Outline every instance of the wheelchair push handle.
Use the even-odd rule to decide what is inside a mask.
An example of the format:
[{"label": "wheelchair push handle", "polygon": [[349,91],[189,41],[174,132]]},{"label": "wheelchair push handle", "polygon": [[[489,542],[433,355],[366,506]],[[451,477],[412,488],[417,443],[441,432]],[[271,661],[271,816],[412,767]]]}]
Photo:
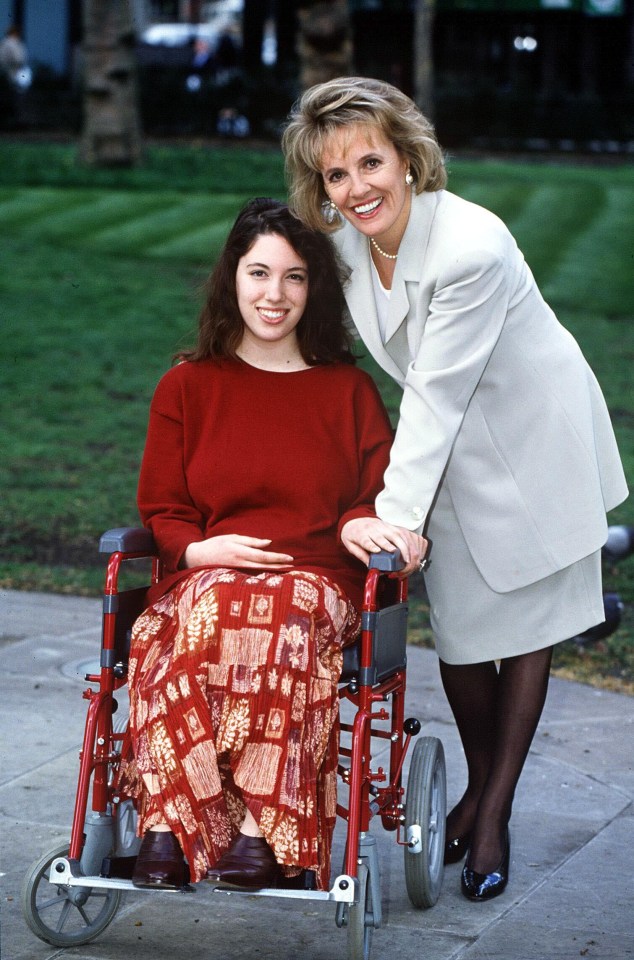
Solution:
[{"label": "wheelchair push handle", "polygon": [[392,551],[382,550],[376,553],[371,554],[368,565],[370,569],[376,569],[382,572],[388,573],[397,572],[405,566],[400,550],[396,549]]}]

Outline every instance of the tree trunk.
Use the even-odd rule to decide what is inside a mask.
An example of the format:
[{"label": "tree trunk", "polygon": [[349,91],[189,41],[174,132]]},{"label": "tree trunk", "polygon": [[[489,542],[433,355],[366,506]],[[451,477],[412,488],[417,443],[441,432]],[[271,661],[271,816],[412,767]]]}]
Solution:
[{"label": "tree trunk", "polygon": [[276,0],[274,5],[275,15],[278,59],[275,70],[276,75],[279,81],[286,85],[294,84],[297,73],[296,53],[298,32],[297,7],[295,0]]},{"label": "tree trunk", "polygon": [[83,0],[84,39],[83,48],[83,95],[84,117],[80,151],[81,160],[91,166],[133,166],[141,161],[141,133],[137,97],[134,25],[128,0]]},{"label": "tree trunk", "polygon": [[435,9],[435,0],[417,0],[415,16],[414,47],[414,99],[421,110],[430,120],[434,115],[434,74],[432,40]]},{"label": "tree trunk", "polygon": [[300,63],[300,86],[303,91],[315,84],[352,73],[353,43],[347,0],[302,0],[297,11],[299,29],[298,42],[298,52]]},{"label": "tree trunk", "polygon": [[630,86],[634,84],[634,2],[626,0],[625,6],[626,16],[625,26],[627,38],[627,52],[625,60],[625,69],[624,67],[626,85]]},{"label": "tree trunk", "polygon": [[262,67],[262,48],[265,22],[269,14],[269,5],[261,0],[245,0],[242,15],[242,53],[244,66],[247,73],[252,76],[257,76]]}]

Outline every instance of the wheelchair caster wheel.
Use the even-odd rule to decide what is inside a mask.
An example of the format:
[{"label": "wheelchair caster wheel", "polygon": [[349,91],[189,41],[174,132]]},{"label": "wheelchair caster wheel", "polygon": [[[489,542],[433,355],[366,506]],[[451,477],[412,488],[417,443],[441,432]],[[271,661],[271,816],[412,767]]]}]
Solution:
[{"label": "wheelchair caster wheel", "polygon": [[347,928],[347,960],[369,960],[374,926],[374,918],[372,908],[372,897],[370,871],[363,862],[358,869],[358,885],[359,897],[358,902],[351,904],[346,908],[344,924]]},{"label": "wheelchair caster wheel", "polygon": [[49,882],[51,863],[58,858],[67,856],[69,848],[67,843],[55,847],[34,864],[25,877],[22,889],[22,904],[25,921],[33,933],[44,942],[61,947],[67,947],[89,943],[97,937],[111,922],[119,906],[121,895],[120,890],[72,887]]}]

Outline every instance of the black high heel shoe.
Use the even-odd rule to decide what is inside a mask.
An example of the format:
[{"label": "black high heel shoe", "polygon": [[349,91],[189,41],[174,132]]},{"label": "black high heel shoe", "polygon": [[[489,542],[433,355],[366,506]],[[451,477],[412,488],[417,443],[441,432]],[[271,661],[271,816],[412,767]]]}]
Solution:
[{"label": "black high heel shoe", "polygon": [[446,840],[444,850],[444,865],[457,863],[463,859],[467,852],[471,838],[470,833],[463,836],[459,836],[450,840]]},{"label": "black high heel shoe", "polygon": [[474,871],[465,865],[462,872],[461,883],[461,889],[464,896],[470,900],[477,901],[492,899],[503,892],[508,882],[510,857],[510,835],[507,827],[504,853],[500,864],[495,871],[485,874]]}]

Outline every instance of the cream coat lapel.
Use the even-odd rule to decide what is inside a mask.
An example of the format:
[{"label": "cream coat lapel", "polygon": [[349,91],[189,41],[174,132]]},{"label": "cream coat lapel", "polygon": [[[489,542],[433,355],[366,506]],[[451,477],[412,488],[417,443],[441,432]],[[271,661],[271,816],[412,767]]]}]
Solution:
[{"label": "cream coat lapel", "polygon": [[388,321],[386,332],[386,344],[389,350],[390,342],[405,319],[416,300],[417,287],[422,277],[426,252],[440,193],[424,193],[420,195],[413,195],[409,220],[400,247],[393,280]]}]

